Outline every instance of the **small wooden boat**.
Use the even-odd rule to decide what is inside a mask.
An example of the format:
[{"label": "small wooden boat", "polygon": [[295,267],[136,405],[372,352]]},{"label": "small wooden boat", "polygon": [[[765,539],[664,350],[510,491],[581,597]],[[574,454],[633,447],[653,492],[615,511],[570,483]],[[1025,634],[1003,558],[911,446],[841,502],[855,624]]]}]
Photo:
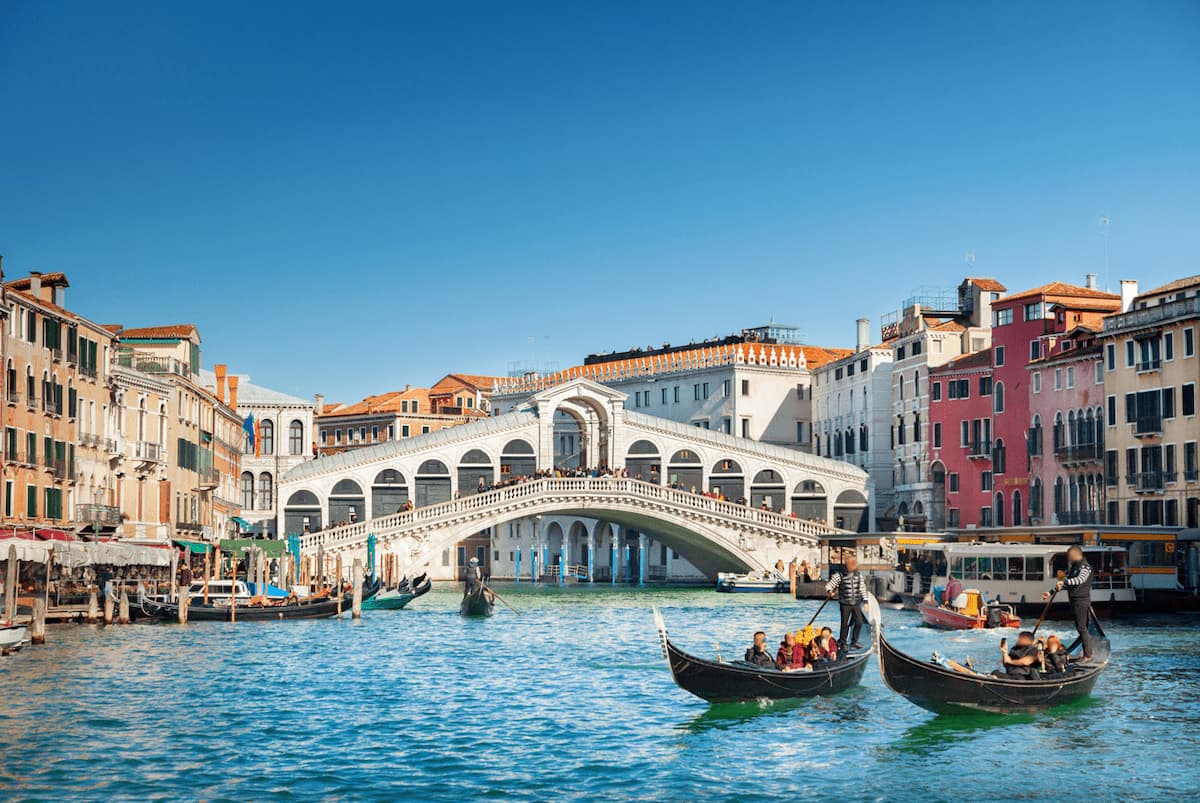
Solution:
[{"label": "small wooden boat", "polygon": [[[237,603],[233,612],[235,621],[260,621],[327,618],[336,615],[339,609],[339,598],[335,595],[320,594],[289,601],[275,601],[267,598],[261,604]],[[188,603],[188,621],[229,621],[231,617],[230,605],[210,601],[208,605]],[[152,617],[172,621],[178,621],[179,604],[162,597],[143,596],[140,601],[143,612]],[[340,609],[345,612],[351,611],[353,602],[353,590],[342,593],[340,601]],[[363,604],[378,592],[380,585],[377,581],[363,587]]]},{"label": "small wooden boat", "polygon": [[772,668],[762,668],[741,661],[729,662],[707,660],[684,652],[670,641],[660,612],[655,606],[654,613],[662,649],[676,684],[687,692],[713,703],[744,701],[763,699],[781,699],[802,698],[839,693],[860,683],[872,650],[848,654],[843,658],[811,671],[786,672]]},{"label": "small wooden boat", "polygon": [[489,617],[493,615],[494,609],[494,596],[486,586],[481,583],[473,586],[469,585],[464,591],[464,595],[460,607],[460,614],[465,617]]},{"label": "small wooden boat", "polygon": [[[944,666],[933,661],[921,661],[900,651],[887,640],[881,627],[875,629],[875,646],[878,653],[879,670],[886,685],[918,706],[939,714],[948,713],[990,712],[1003,714],[1036,711],[1086,696],[1091,693],[1099,675],[1107,665],[1111,645],[1092,612],[1089,624],[1094,654],[1087,663],[1073,662],[1066,673],[1043,676],[1037,680],[980,674],[958,665]],[[1067,649],[1069,653],[1078,646],[1078,641]]]},{"label": "small wooden boat", "polygon": [[931,597],[926,598],[918,607],[924,621],[929,626],[941,629],[956,630],[991,628],[1020,628],[1021,622],[1010,605],[986,604],[981,593],[974,589],[968,589],[963,592],[967,598],[967,605],[961,609],[954,609],[941,606]]},{"label": "small wooden boat", "polygon": [[6,625],[0,626],[0,655],[8,655],[9,653],[18,651],[29,643],[28,628],[23,625],[11,625]]},{"label": "small wooden boat", "polygon": [[424,574],[417,578],[415,584],[410,584],[406,577],[401,581],[397,588],[383,591],[363,603],[363,610],[398,610],[402,609],[413,600],[429,592],[433,585]]},{"label": "small wooden boat", "polygon": [[716,591],[724,593],[787,593],[790,587],[788,579],[773,571],[768,571],[761,574],[749,574],[719,573],[716,585]]}]

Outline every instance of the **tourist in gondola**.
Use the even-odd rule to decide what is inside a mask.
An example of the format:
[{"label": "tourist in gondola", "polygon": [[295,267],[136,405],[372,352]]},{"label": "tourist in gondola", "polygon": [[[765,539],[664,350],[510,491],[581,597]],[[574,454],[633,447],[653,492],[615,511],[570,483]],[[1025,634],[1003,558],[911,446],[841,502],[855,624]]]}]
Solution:
[{"label": "tourist in gondola", "polygon": [[790,630],[785,635],[777,654],[775,664],[778,669],[785,671],[791,671],[802,669],[805,665],[805,654],[803,645],[797,643],[795,636]]},{"label": "tourist in gondola", "polygon": [[1057,674],[1066,673],[1068,666],[1068,657],[1058,636],[1052,634],[1045,642],[1043,656],[1042,672],[1050,674]]},{"label": "tourist in gondola", "polygon": [[1007,639],[1002,639],[1000,647],[1005,673],[1011,677],[1038,679],[1038,668],[1040,664],[1039,647],[1035,642],[1033,634],[1028,631],[1022,631],[1018,636],[1017,643],[1011,649],[1007,649]]},{"label": "tourist in gondola", "polygon": [[752,647],[746,650],[744,660],[746,662],[759,667],[767,668],[771,668],[775,667],[775,661],[767,650],[766,643],[766,634],[762,631],[757,631],[754,635],[754,642]]},{"label": "tourist in gondola", "polygon": [[[1091,607],[1090,591],[1092,570],[1079,546],[1071,546],[1067,553],[1069,564],[1064,577],[1056,583],[1055,592],[1066,587],[1075,625],[1079,635],[1083,650],[1083,661],[1091,660],[1092,654],[1092,646],[1088,626]],[[1051,592],[1047,592],[1042,595],[1043,601],[1051,598]]]},{"label": "tourist in gondola", "polygon": [[824,589],[831,599],[836,594],[838,598],[841,614],[841,624],[838,642],[839,649],[845,650],[852,623],[853,629],[850,646],[855,649],[862,648],[859,640],[864,620],[862,605],[869,593],[865,577],[858,571],[856,555],[850,554],[845,557],[842,572],[833,576]]},{"label": "tourist in gondola", "polygon": [[815,641],[820,651],[822,659],[832,661],[836,661],[838,657],[838,647],[836,642],[833,638],[831,629],[828,627],[823,627]]}]

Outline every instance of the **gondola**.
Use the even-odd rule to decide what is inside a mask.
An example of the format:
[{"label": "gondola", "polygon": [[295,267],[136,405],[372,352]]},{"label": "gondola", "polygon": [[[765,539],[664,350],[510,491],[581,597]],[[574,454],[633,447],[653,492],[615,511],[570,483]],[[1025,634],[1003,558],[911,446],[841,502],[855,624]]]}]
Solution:
[{"label": "gondola", "polygon": [[[1068,672],[1035,680],[992,676],[953,668],[929,661],[921,661],[898,650],[884,636],[882,627],[875,629],[875,647],[879,657],[879,670],[886,685],[918,706],[939,714],[985,712],[1004,714],[1035,711],[1090,695],[1098,677],[1108,663],[1110,644],[1093,611],[1088,622],[1094,654],[1087,663],[1073,662]],[[1078,641],[1067,649],[1069,653],[1079,645]]]},{"label": "gondola", "polygon": [[424,573],[411,585],[406,578],[402,579],[397,588],[381,592],[363,603],[363,610],[398,610],[402,609],[413,600],[429,592],[433,586],[431,582]]},{"label": "gondola", "polygon": [[494,609],[494,595],[482,584],[468,585],[464,591],[464,595],[460,607],[460,614],[465,617],[489,617],[493,615]]},{"label": "gondola", "polygon": [[[335,596],[323,596],[318,598],[306,597],[293,602],[269,603],[261,605],[237,604],[233,612],[235,621],[264,621],[327,618],[336,615],[339,609],[339,599]],[[142,596],[139,604],[146,616],[172,621],[178,621],[179,603],[159,597]],[[229,621],[231,617],[230,605],[211,602],[207,604],[188,604],[188,621]],[[362,598],[364,603],[378,593],[380,586],[378,580],[364,586]],[[349,612],[353,603],[353,590],[341,596],[340,609]]]},{"label": "gondola", "polygon": [[849,654],[825,667],[811,671],[787,672],[756,667],[743,662],[728,662],[703,659],[682,651],[670,641],[660,612],[655,606],[654,614],[662,648],[675,682],[680,688],[711,703],[735,702],[763,699],[781,699],[802,698],[839,693],[859,684],[870,657],[871,650]]}]

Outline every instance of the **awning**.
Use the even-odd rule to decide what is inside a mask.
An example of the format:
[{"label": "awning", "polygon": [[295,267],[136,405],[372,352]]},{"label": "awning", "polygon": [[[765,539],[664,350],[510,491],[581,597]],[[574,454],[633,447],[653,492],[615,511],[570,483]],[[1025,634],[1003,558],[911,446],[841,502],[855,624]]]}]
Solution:
[{"label": "awning", "polygon": [[249,522],[242,518],[237,516],[234,516],[230,519],[239,526],[243,530],[253,530],[253,525]]},{"label": "awning", "polygon": [[91,543],[90,542],[52,542],[56,563],[70,568],[91,565],[132,566],[170,566],[172,557],[172,550],[146,546],[125,544],[118,542]]},{"label": "awning", "polygon": [[51,544],[46,542],[17,537],[0,538],[0,561],[8,561],[10,546],[15,546],[17,561],[24,562],[45,563],[52,549]]},{"label": "awning", "polygon": [[232,539],[220,541],[220,549],[224,552],[229,552],[241,555],[243,551],[256,547],[262,549],[267,557],[278,558],[285,554],[286,546],[284,541],[265,539]]},{"label": "awning", "polygon": [[209,544],[202,542],[189,541],[176,539],[173,543],[182,548],[190,552],[200,554],[206,554],[210,548]]}]

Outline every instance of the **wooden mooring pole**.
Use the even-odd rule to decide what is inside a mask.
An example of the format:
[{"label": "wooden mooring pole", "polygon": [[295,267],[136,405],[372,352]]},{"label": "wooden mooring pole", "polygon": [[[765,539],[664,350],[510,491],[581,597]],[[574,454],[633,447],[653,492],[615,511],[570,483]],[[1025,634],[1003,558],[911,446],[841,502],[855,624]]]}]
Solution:
[{"label": "wooden mooring pole", "polygon": [[43,644],[45,640],[46,610],[46,605],[43,599],[38,598],[33,600],[33,616],[30,630],[32,644]]},{"label": "wooden mooring pole", "polygon": [[362,596],[363,575],[364,571],[361,559],[355,558],[353,566],[352,577],[353,588],[352,605],[352,619],[360,619],[362,614]]}]

